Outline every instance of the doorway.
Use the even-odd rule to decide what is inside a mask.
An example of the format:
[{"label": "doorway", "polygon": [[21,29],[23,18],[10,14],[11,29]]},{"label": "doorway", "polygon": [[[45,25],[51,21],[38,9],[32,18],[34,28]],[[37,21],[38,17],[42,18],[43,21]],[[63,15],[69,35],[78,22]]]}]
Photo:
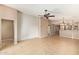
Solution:
[{"label": "doorway", "polygon": [[9,20],[3,19],[1,21],[1,33],[2,45],[3,48],[7,47],[13,44],[14,42],[14,23],[13,25],[14,21],[13,20]]},{"label": "doorway", "polygon": [[59,36],[60,25],[52,24],[49,26],[47,27],[49,27],[48,30],[49,33],[52,37],[52,35],[56,35]]}]

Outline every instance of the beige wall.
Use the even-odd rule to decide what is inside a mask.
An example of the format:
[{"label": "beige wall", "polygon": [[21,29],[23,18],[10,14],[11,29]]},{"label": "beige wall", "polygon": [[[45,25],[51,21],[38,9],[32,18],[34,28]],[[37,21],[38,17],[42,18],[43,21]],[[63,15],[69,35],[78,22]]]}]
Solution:
[{"label": "beige wall", "polygon": [[2,30],[1,29],[1,24],[2,22],[1,23],[2,19],[9,20],[14,20],[14,42],[16,45],[17,41],[17,10],[11,8],[3,5],[0,5],[0,23],[1,21],[0,26],[0,42],[2,40],[1,35]]},{"label": "beige wall", "polygon": [[47,37],[48,35],[48,20],[44,18],[40,18],[40,36],[43,37]]},{"label": "beige wall", "polygon": [[17,11],[16,10],[3,5],[0,5],[0,17],[4,19],[13,20],[17,19]]}]

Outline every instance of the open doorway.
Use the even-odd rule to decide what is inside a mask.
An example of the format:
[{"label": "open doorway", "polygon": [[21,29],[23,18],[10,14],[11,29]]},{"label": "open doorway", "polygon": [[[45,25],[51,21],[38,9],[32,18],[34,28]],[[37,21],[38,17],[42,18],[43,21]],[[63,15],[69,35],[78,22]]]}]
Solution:
[{"label": "open doorway", "polygon": [[1,32],[2,44],[3,49],[4,48],[13,44],[14,42],[14,26],[13,22],[15,21],[11,20],[8,20],[2,19],[1,22]]},{"label": "open doorway", "polygon": [[60,25],[55,25],[55,35],[58,35],[59,36]]},{"label": "open doorway", "polygon": [[48,31],[49,35],[58,35],[59,36],[60,25],[52,24],[48,26]]}]

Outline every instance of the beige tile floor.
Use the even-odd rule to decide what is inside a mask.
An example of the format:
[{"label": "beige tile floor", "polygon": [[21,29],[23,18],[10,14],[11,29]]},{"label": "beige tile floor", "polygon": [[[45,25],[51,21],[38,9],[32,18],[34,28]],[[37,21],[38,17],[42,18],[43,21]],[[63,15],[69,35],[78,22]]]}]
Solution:
[{"label": "beige tile floor", "polygon": [[47,55],[51,55],[49,54],[54,55],[74,55],[72,54],[77,55],[79,54],[79,40],[77,39],[76,39],[62,38],[58,36],[51,36],[53,37],[49,37],[40,39],[34,39],[23,41],[19,43],[18,44],[7,48],[0,51],[0,54],[14,54],[12,55],[18,54],[25,55],[23,54],[30,55],[28,54],[35,55],[45,55],[43,54]]}]

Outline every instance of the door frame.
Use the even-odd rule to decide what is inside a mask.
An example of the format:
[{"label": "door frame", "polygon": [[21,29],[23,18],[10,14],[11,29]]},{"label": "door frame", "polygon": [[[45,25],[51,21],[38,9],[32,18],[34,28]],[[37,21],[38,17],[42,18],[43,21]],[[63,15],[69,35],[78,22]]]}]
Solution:
[{"label": "door frame", "polygon": [[[14,29],[14,44],[17,44],[17,20],[11,20],[13,21]],[[1,22],[3,18],[0,18],[0,44],[2,44],[1,32]],[[5,20],[7,20],[6,18]],[[8,18],[8,20],[9,20],[9,19]]]}]

